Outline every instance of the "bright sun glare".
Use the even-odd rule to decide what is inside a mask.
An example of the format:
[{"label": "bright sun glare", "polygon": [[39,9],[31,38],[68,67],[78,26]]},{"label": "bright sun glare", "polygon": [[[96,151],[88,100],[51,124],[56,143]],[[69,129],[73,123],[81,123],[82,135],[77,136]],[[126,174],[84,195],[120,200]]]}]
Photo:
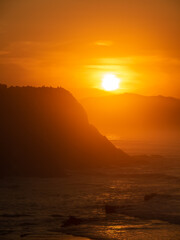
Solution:
[{"label": "bright sun glare", "polygon": [[113,74],[105,74],[102,80],[102,87],[107,91],[113,91],[118,89],[119,87],[120,79]]}]

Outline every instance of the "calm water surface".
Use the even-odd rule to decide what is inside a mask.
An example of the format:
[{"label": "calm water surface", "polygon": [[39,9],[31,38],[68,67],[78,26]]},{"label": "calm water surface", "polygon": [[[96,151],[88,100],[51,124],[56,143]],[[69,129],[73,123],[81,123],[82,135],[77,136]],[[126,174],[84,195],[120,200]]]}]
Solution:
[{"label": "calm water surface", "polygon": [[[8,178],[0,179],[0,239],[4,240],[29,239],[56,239],[63,240],[65,234],[70,234],[76,236],[81,236],[99,240],[102,239],[117,239],[147,240],[152,239],[173,240],[180,239],[180,168],[179,159],[174,160],[169,160],[160,165],[117,169],[103,169],[83,174],[76,172],[70,172],[68,177],[64,178],[54,179],[26,178]],[[62,227],[62,223],[71,215],[82,220],[81,224],[66,227]],[[106,214],[105,209],[106,204],[118,207],[116,212],[112,214]],[[158,195],[148,201],[144,201],[144,194],[156,193]]]}]

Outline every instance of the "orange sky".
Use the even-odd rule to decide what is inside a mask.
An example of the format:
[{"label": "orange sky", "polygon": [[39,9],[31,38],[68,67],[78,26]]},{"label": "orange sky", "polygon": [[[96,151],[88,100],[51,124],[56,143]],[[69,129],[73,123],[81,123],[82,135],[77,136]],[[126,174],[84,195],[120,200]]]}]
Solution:
[{"label": "orange sky", "polygon": [[180,27],[180,0],[0,0],[0,82],[10,85],[28,85],[39,86],[43,85],[60,86],[64,87],[80,95],[91,95],[93,88],[101,89],[101,80],[104,73],[113,73],[122,79],[119,92],[133,92],[148,95],[170,95],[180,98],[180,35],[179,31]]}]

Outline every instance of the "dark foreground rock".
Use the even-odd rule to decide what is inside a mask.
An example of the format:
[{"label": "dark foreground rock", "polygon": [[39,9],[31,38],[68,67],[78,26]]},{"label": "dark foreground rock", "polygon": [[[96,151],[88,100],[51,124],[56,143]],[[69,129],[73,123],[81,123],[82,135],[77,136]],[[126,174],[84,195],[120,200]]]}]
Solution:
[{"label": "dark foreground rock", "polygon": [[83,220],[74,216],[69,216],[69,218],[63,222],[62,227],[66,227],[74,225],[78,225],[83,223]]},{"label": "dark foreground rock", "polygon": [[113,205],[106,205],[104,206],[105,208],[105,212],[106,214],[110,214],[117,213],[119,208],[119,206]]},{"label": "dark foreground rock", "polygon": [[146,194],[144,197],[144,201],[148,201],[157,196],[157,193],[152,193],[150,194]]}]

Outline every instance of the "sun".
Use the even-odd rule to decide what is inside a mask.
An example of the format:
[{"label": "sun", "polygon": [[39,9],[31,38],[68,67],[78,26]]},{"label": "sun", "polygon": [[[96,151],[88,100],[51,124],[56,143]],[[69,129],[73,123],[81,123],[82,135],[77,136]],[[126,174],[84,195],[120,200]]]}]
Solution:
[{"label": "sun", "polygon": [[113,91],[119,89],[119,86],[120,80],[116,75],[112,74],[105,74],[102,80],[102,86],[104,90],[109,91]]}]

